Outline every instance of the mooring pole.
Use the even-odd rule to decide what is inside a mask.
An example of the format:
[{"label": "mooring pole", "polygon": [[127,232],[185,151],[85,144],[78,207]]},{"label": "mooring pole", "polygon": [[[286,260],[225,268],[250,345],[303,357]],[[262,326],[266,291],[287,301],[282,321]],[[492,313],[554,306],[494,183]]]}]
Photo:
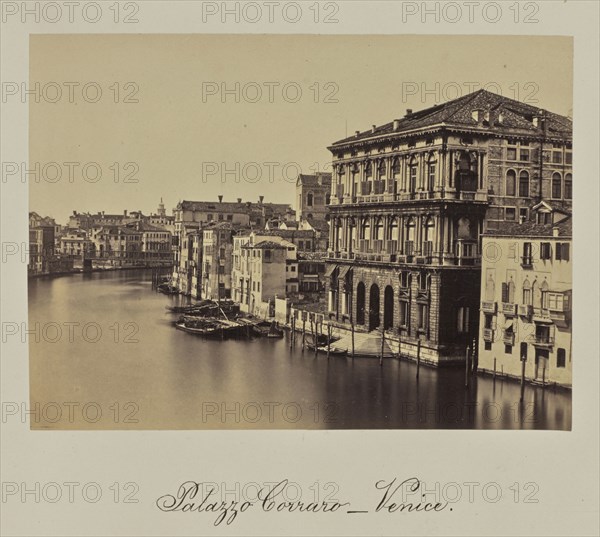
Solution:
[{"label": "mooring pole", "polygon": [[420,366],[420,361],[421,346],[421,342],[420,338],[417,342],[417,369],[416,376],[417,380],[419,378]]},{"label": "mooring pole", "polygon": [[496,361],[497,361],[496,357],[494,357],[494,362],[493,375],[493,379],[495,382],[496,378]]},{"label": "mooring pole", "polygon": [[467,345],[465,359],[465,388],[468,388],[469,382],[469,353],[470,349]]},{"label": "mooring pole", "polygon": [[306,320],[307,319],[303,318],[302,327],[302,350],[304,350],[305,346],[306,325]]},{"label": "mooring pole", "polygon": [[524,398],[525,378],[526,360],[523,356],[521,359],[522,360],[521,377],[520,399],[520,402],[523,402]]},{"label": "mooring pole", "polygon": [[330,354],[331,333],[331,326],[329,322],[328,324],[327,331],[328,335],[327,348],[327,358],[329,358]]}]

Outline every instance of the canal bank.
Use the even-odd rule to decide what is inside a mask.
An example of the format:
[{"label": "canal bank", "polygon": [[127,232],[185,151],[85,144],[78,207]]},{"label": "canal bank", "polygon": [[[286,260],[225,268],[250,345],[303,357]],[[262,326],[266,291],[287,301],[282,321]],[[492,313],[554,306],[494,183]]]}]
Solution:
[{"label": "canal bank", "polygon": [[[421,367],[406,360],[376,360],[368,358],[329,357],[290,344],[290,338],[211,341],[178,331],[173,326],[174,317],[164,307],[188,302],[185,297],[161,295],[152,290],[151,270],[128,270],[71,275],[66,277],[30,280],[29,290],[29,329],[39,326],[39,337],[29,336],[31,404],[41,409],[50,403],[66,409],[71,402],[96,405],[103,413],[95,423],[79,415],[72,420],[45,421],[31,422],[34,428],[65,429],[276,429],[571,429],[571,394],[530,386],[525,387],[524,402],[520,403],[520,388],[515,382],[474,375],[466,388],[462,369]],[[55,325],[63,328],[59,338],[56,334]],[[74,326],[71,338],[68,326]]]}]

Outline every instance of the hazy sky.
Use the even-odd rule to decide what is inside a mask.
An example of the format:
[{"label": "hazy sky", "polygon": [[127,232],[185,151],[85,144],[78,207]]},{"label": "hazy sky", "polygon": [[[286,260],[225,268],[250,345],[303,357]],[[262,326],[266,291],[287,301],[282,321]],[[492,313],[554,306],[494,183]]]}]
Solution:
[{"label": "hazy sky", "polygon": [[[147,213],[155,209],[162,195],[169,213],[180,199],[211,200],[222,194],[225,200],[255,200],[263,194],[266,201],[294,203],[293,177],[298,169],[305,173],[329,169],[330,153],[325,147],[349,134],[403,116],[407,108],[422,109],[469,92],[469,84],[490,84],[489,89],[565,115],[572,115],[572,39],[559,37],[344,36],[197,35],[32,35],[30,43],[30,87],[39,82],[43,92],[39,104],[30,100],[30,164],[60,163],[61,178],[53,183],[57,168],[47,165],[38,182],[30,180],[30,209],[64,222],[73,210],[117,212],[139,209]],[[138,183],[124,183],[125,175],[131,171]],[[87,167],[87,181],[81,171],[86,163],[98,163]],[[93,183],[97,168],[103,176]],[[233,93],[223,94],[223,83]],[[136,163],[125,170],[126,162]]]}]

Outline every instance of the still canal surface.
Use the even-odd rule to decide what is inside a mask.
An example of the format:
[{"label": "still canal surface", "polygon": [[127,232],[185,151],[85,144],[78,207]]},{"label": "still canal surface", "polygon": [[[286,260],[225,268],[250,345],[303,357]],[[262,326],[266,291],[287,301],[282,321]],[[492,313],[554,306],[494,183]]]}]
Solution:
[{"label": "still canal surface", "polygon": [[433,369],[421,366],[418,381],[414,363],[388,358],[381,368],[377,359],[328,357],[299,348],[289,349],[289,339],[209,341],[173,329],[174,316],[166,312],[165,306],[181,303],[182,297],[169,297],[152,291],[150,271],[122,271],[30,280],[29,285],[29,328],[30,364],[31,405],[37,409],[31,420],[32,428],[67,429],[383,429],[571,429],[571,393],[526,386],[524,403],[519,405],[520,389],[518,382],[474,376],[466,389],[463,369]]}]

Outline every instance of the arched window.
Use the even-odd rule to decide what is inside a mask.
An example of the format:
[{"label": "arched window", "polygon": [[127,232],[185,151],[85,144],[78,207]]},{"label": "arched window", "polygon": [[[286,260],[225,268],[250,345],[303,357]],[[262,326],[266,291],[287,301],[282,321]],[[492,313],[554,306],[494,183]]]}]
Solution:
[{"label": "arched window", "polygon": [[370,238],[370,221],[368,218],[364,218],[362,222],[361,223],[360,235],[360,239],[367,240],[371,239]]},{"label": "arched window", "polygon": [[564,192],[564,198],[568,200],[572,200],[572,173],[571,175],[570,173],[565,175]]},{"label": "arched window", "polygon": [[505,195],[512,197],[516,195],[516,174],[514,170],[508,170],[506,176],[506,184]]},{"label": "arched window", "polygon": [[435,222],[433,217],[428,217],[424,223],[423,234],[423,240],[422,251],[424,256],[433,256],[433,244],[435,228]]},{"label": "arched window", "polygon": [[314,196],[312,192],[309,192],[307,195],[307,205],[308,207],[312,207],[313,206]]},{"label": "arched window", "polygon": [[436,175],[436,170],[437,162],[434,156],[431,156],[428,162],[427,179],[427,188],[430,192],[435,188]]},{"label": "arched window", "polygon": [[405,255],[413,255],[414,251],[415,229],[415,222],[414,218],[410,217],[406,223],[405,244]]},{"label": "arched window", "polygon": [[549,287],[548,283],[545,279],[541,286],[540,293],[540,300],[541,306],[544,310],[548,308],[548,297]]},{"label": "arched window", "polygon": [[560,174],[557,172],[552,175],[552,182],[551,195],[552,199],[561,199],[562,195],[562,179]]},{"label": "arched window", "polygon": [[365,176],[366,180],[370,180],[372,177],[372,165],[371,161],[367,161],[365,164]]},{"label": "arched window", "polygon": [[515,302],[515,284],[513,280],[512,279],[508,282],[507,286],[508,294],[508,302],[512,304],[516,303]]},{"label": "arched window", "polygon": [[528,279],[527,277],[523,283],[523,304],[526,305],[531,305],[532,303],[532,293],[531,284]]},{"label": "arched window", "polygon": [[389,225],[388,240],[395,241],[397,241],[399,237],[398,228],[398,221],[396,217],[392,217],[392,218]]},{"label": "arched window", "polygon": [[417,159],[413,156],[410,161],[409,168],[409,180],[408,191],[412,193],[412,192],[416,192],[417,184],[417,176],[418,168]]},{"label": "arched window", "polygon": [[532,285],[531,292],[532,290],[532,299],[533,307],[539,309],[541,306],[541,291],[540,291],[538,282],[535,280]]},{"label": "arched window", "polygon": [[383,240],[384,228],[383,220],[380,216],[376,221],[375,223],[374,236],[374,240]]},{"label": "arched window", "polygon": [[378,179],[381,180],[385,179],[386,173],[386,163],[384,159],[380,159],[378,165]]},{"label": "arched window", "polygon": [[398,157],[393,158],[392,169],[392,174],[395,179],[397,179],[400,174],[401,170],[400,161]]},{"label": "arched window", "polygon": [[487,277],[485,287],[485,296],[487,301],[493,301],[495,297],[495,284],[493,276],[491,272],[487,274]]},{"label": "arched window", "polygon": [[519,179],[519,197],[529,197],[530,193],[529,182],[529,173],[524,170],[520,172]]}]

